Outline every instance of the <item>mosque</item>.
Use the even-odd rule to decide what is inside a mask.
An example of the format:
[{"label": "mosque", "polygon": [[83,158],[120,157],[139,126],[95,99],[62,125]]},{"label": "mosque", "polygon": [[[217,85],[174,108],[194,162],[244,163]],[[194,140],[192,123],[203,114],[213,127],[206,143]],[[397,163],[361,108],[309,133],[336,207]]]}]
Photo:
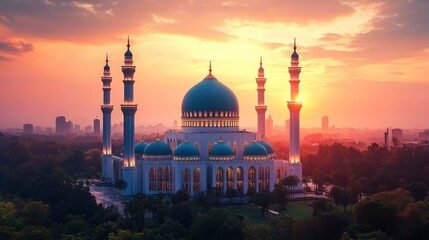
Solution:
[{"label": "mosque", "polygon": [[[266,107],[264,102],[265,84],[266,80],[261,58],[256,80],[258,97],[256,108],[258,127],[257,133],[239,129],[239,104],[234,92],[220,81],[212,73],[211,62],[208,75],[189,90],[183,98],[181,109],[181,127],[179,131],[171,130],[164,133],[163,140],[157,139],[150,143],[140,142],[135,145],[135,114],[138,105],[133,101],[134,72],[136,68],[133,64],[133,57],[128,40],[123,69],[124,101],[121,107],[124,118],[124,145],[122,157],[113,156],[111,152],[111,114],[113,106],[110,102],[111,80],[107,56],[102,78],[104,98],[101,108],[103,115],[103,143],[102,172],[103,178],[113,182],[122,179],[127,183],[125,189],[121,191],[122,195],[173,193],[181,189],[193,196],[200,192],[215,189],[223,194],[229,189],[234,189],[240,194],[246,194],[251,188],[257,192],[264,190],[272,191],[275,185],[287,176],[295,175],[302,180],[302,165],[300,161],[299,136],[299,114],[302,104],[299,100],[299,75],[301,71],[295,41],[289,69],[291,89],[291,100],[287,102],[290,113],[290,148],[289,159],[281,159],[277,157],[272,146],[264,140]],[[302,189],[299,183],[297,190]]]}]

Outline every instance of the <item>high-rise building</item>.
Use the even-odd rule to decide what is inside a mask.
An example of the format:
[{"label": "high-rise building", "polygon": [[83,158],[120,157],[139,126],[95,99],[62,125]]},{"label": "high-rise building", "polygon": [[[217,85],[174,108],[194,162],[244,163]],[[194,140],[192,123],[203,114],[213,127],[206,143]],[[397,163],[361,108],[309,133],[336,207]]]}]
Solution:
[{"label": "high-rise building", "polygon": [[100,136],[100,120],[98,119],[94,119],[93,121],[93,125],[94,135],[99,136]]},{"label": "high-rise building", "polygon": [[322,130],[324,131],[328,131],[329,126],[328,119],[328,115],[327,117],[326,115],[322,117]]},{"label": "high-rise building", "polygon": [[72,122],[71,121],[67,121],[66,124],[66,135],[73,133],[73,129],[74,127]]},{"label": "high-rise building", "polygon": [[56,134],[59,135],[66,135],[67,133],[67,125],[66,118],[63,116],[58,116],[56,119]]},{"label": "high-rise building", "polygon": [[74,126],[74,133],[76,134],[80,134],[80,125],[76,124]]},{"label": "high-rise building", "polygon": [[26,123],[28,124],[24,124],[23,127],[23,134],[33,134],[33,124]]},{"label": "high-rise building", "polygon": [[403,130],[399,128],[395,128],[393,129],[392,130],[392,139],[395,138],[400,141],[402,141],[403,137]]},{"label": "high-rise building", "polygon": [[93,132],[92,127],[91,125],[86,125],[88,126],[85,126],[84,130],[86,134],[91,134]]},{"label": "high-rise building", "polygon": [[266,128],[266,136],[268,137],[272,137],[273,135],[273,129],[274,131],[273,127],[274,127],[273,123],[273,119],[271,115],[270,114],[266,120],[265,126]]},{"label": "high-rise building", "polygon": [[263,139],[266,133],[265,132],[265,115],[267,108],[265,104],[264,96],[266,79],[264,75],[264,69],[262,66],[262,56],[260,59],[260,66],[258,70],[258,76],[256,79],[257,87],[258,101],[256,107],[255,105],[255,109],[257,113],[257,139]]}]

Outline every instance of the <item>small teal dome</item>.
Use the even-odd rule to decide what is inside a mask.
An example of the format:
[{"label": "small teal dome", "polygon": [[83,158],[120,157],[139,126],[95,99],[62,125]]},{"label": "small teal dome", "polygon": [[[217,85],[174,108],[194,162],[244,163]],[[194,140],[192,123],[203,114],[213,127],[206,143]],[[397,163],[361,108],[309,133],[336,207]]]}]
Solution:
[{"label": "small teal dome", "polygon": [[268,154],[274,154],[275,152],[271,145],[268,143],[264,141],[260,141],[259,144],[263,146],[264,146],[264,147],[266,150]]},{"label": "small teal dome", "polygon": [[296,51],[294,51],[291,56],[292,59],[298,59],[299,57],[299,56]]},{"label": "small teal dome", "polygon": [[169,146],[165,143],[158,139],[154,141],[147,145],[144,151],[144,154],[148,156],[165,156],[172,155],[172,152]]},{"label": "small teal dome", "polygon": [[178,146],[175,150],[174,152],[174,156],[187,157],[195,156],[199,156],[200,154],[198,148],[191,143],[190,144],[187,140],[179,145]]},{"label": "small teal dome", "polygon": [[104,71],[110,71],[110,67],[106,62],[106,65],[104,67]]},{"label": "small teal dome", "polygon": [[212,147],[210,153],[211,156],[230,156],[234,155],[233,150],[225,143],[221,140]]},{"label": "small teal dome", "polygon": [[230,111],[235,113],[239,113],[239,106],[238,101],[235,95],[232,90],[222,83],[216,79],[213,75],[209,74],[209,75],[190,89],[185,95],[182,101],[182,113],[187,112],[205,112],[203,111],[211,112],[221,112]]},{"label": "small teal dome", "polygon": [[265,156],[267,155],[267,151],[264,146],[255,141],[251,143],[245,148],[243,155],[246,156]]},{"label": "small teal dome", "polygon": [[135,152],[135,154],[142,155],[144,154],[145,148],[146,148],[148,144],[142,141],[142,142],[137,143],[134,148]]},{"label": "small teal dome", "polygon": [[128,49],[125,53],[124,56],[127,57],[132,57],[133,55],[131,51],[129,49],[128,47]]}]

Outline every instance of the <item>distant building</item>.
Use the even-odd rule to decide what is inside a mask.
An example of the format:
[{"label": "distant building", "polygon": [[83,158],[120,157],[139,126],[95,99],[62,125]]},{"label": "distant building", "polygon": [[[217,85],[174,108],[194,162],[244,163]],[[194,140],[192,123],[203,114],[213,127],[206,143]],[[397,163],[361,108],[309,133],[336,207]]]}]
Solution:
[{"label": "distant building", "polygon": [[325,116],[322,117],[322,130],[324,131],[328,131],[329,125],[328,118],[329,117],[325,115]]},{"label": "distant building", "polygon": [[85,133],[89,133],[88,134],[92,133],[92,126],[88,125],[85,127]]},{"label": "distant building", "polygon": [[93,124],[94,135],[99,136],[101,131],[100,128],[100,120],[98,119],[94,119]]},{"label": "distant building", "polygon": [[67,131],[67,127],[66,118],[63,116],[58,116],[56,119],[56,134],[59,135],[66,135]]},{"label": "distant building", "polygon": [[426,130],[418,134],[420,142],[421,141],[429,141],[429,130]]},{"label": "distant building", "polygon": [[75,126],[74,124],[74,132],[75,134],[79,134],[80,132],[80,125],[76,124]]},{"label": "distant building", "polygon": [[178,125],[178,121],[176,119],[174,120],[173,129],[178,129],[179,128]]},{"label": "distant building", "polygon": [[392,129],[392,141],[395,138],[400,141],[402,141],[403,137],[403,133],[402,129],[397,128],[393,128],[395,129]]},{"label": "distant building", "polygon": [[71,121],[67,121],[66,124],[66,133],[67,135],[73,133],[73,123]]},{"label": "distant building", "polygon": [[270,114],[266,120],[266,125],[265,123],[266,127],[266,133],[267,137],[269,137],[273,136],[273,120],[271,115]]},{"label": "distant building", "polygon": [[33,134],[33,124],[26,123],[28,124],[24,124],[23,127],[23,134]]}]

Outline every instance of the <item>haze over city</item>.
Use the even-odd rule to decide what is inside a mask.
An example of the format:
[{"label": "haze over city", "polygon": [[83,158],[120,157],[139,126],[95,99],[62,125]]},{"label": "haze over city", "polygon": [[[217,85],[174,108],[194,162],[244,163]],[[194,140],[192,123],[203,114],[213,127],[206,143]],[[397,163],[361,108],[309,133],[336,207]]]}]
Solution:
[{"label": "haze over city", "polygon": [[[286,103],[290,93],[288,69],[293,38],[296,37],[303,70],[300,87],[303,104],[301,123],[303,127],[319,127],[322,115],[328,115],[331,123],[339,127],[358,127],[381,128],[389,126],[404,128],[427,128],[428,111],[423,110],[429,105],[428,90],[429,25],[428,6],[425,1],[339,1],[333,0],[319,1],[100,1],[4,1],[0,2],[0,96],[0,128],[20,127],[27,122],[42,126],[54,126],[55,116],[63,115],[82,126],[88,124],[97,116],[101,117],[100,107],[102,94],[100,81],[105,54],[109,53],[112,76],[112,103],[118,106],[122,100],[122,54],[129,34],[136,64],[135,102],[140,105],[136,115],[136,124],[154,124],[160,122],[169,126],[180,117],[181,99],[188,89],[207,75],[209,59],[213,64],[213,74],[236,93],[240,104],[240,126],[256,127],[256,114],[254,108],[256,101],[255,79],[259,65],[259,56],[263,57],[265,71],[267,115],[271,114],[275,124],[281,125],[289,118]],[[122,115],[117,106],[112,114],[112,123],[120,122]]]}]

